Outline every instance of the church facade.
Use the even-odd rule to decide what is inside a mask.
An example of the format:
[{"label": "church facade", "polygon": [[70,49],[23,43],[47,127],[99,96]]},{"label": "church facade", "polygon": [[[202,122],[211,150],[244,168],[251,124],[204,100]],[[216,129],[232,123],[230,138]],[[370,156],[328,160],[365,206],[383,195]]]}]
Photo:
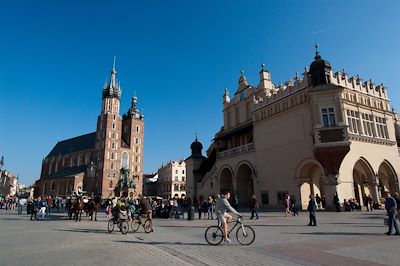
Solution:
[{"label": "church facade", "polygon": [[387,90],[382,84],[376,85],[370,80],[363,82],[359,76],[350,77],[343,71],[333,72],[330,63],[322,58],[317,50],[314,60],[301,78],[296,72],[295,79],[276,85],[272,82],[270,72],[262,65],[259,84],[253,87],[242,74],[239,79],[238,88],[232,98],[226,89],[223,100],[224,125],[215,137],[207,152],[207,157],[201,156],[202,145],[197,140],[191,144],[192,155],[186,159],[187,173],[187,194],[196,199],[219,193],[226,189],[238,195],[242,206],[247,205],[251,196],[256,194],[262,208],[280,208],[283,204],[283,199],[286,194],[295,196],[298,205],[307,208],[309,194],[325,196],[328,208],[332,208],[334,195],[338,196],[341,202],[345,199],[354,198],[361,203],[363,195],[371,195],[374,201],[379,202],[382,196],[382,191],[399,192],[400,161],[398,142],[396,138],[397,119],[389,104]]},{"label": "church facade", "polygon": [[95,132],[79,136],[58,142],[50,152],[43,160],[40,179],[35,182],[35,196],[69,196],[73,191],[82,190],[90,194],[99,195],[103,198],[107,198],[120,195],[115,195],[116,187],[119,194],[125,191],[127,196],[134,197],[142,193],[143,181],[143,156],[144,134],[144,118],[137,106],[137,98],[133,96],[130,109],[121,116],[120,107],[121,89],[116,77],[115,59],[109,81],[104,86],[102,92],[102,100],[101,111],[97,119],[97,127]]}]

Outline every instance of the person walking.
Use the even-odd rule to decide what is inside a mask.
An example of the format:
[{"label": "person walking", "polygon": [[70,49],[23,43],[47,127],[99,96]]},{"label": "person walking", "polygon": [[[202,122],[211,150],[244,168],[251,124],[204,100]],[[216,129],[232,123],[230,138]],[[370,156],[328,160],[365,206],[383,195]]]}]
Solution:
[{"label": "person walking", "polygon": [[317,194],[316,193],[315,200],[317,204],[318,209],[322,208],[321,207],[321,197]]},{"label": "person walking", "polygon": [[308,226],[315,226],[317,225],[316,220],[316,213],[317,205],[313,195],[311,194],[310,193],[309,200],[310,198],[309,203],[307,209],[309,212],[309,222]]},{"label": "person walking", "polygon": [[283,202],[285,211],[285,217],[286,217],[292,212],[289,210],[290,204],[290,196],[287,194],[285,194]]},{"label": "person walking", "polygon": [[293,194],[290,198],[290,208],[293,214],[294,217],[296,214],[299,215],[298,210],[296,204],[296,199],[294,195]]},{"label": "person walking", "polygon": [[46,200],[42,199],[41,198],[38,204],[39,206],[40,211],[39,209],[39,213],[41,214],[41,219],[44,219],[46,212]]},{"label": "person walking", "polygon": [[338,196],[336,192],[333,199],[336,211],[336,212],[340,212],[341,211],[340,208],[340,201]]},{"label": "person walking", "polygon": [[395,195],[394,195],[397,207],[397,217],[400,222],[400,194],[397,192],[395,192]]},{"label": "person walking", "polygon": [[239,199],[237,194],[233,197],[232,202],[232,207],[236,210],[238,209],[239,205]]},{"label": "person walking", "polygon": [[249,219],[253,219],[253,218],[255,214],[255,219],[257,220],[259,219],[258,212],[259,206],[258,201],[255,195],[252,195],[251,204],[251,218]]},{"label": "person walking", "polygon": [[208,209],[208,219],[215,219],[213,218],[214,206],[214,201],[212,197],[210,196],[209,196],[207,201],[208,207],[207,205]]},{"label": "person walking", "polygon": [[385,191],[383,194],[385,198],[385,208],[387,212],[388,218],[388,232],[384,233],[387,235],[392,235],[392,229],[394,226],[395,231],[395,235],[400,235],[400,231],[396,220],[396,208],[397,210],[396,200],[392,197],[388,191]]},{"label": "person walking", "polygon": [[30,206],[30,211],[31,215],[30,219],[31,221],[33,220],[37,220],[38,203],[38,202],[35,198]]}]

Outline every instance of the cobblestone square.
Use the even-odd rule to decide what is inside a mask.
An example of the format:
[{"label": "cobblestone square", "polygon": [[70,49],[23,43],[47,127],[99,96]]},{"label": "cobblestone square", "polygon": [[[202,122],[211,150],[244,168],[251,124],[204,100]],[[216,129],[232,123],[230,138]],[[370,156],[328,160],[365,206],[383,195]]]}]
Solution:
[{"label": "cobblestone square", "polygon": [[107,231],[107,218],[104,213],[99,213],[99,221],[92,222],[83,217],[81,222],[68,221],[64,213],[53,213],[44,220],[30,221],[26,214],[19,215],[0,209],[0,247],[1,265],[345,265],[399,265],[400,236],[386,236],[387,227],[383,225],[384,211],[344,213],[317,212],[318,227],[307,227],[308,215],[305,211],[294,217],[285,217],[281,212],[262,212],[259,220],[245,220],[245,224],[252,226],[256,233],[256,240],[251,246],[242,246],[231,236],[232,243],[228,245],[210,246],[205,242],[204,233],[207,226],[216,224],[216,220],[197,220],[154,219],[154,233],[145,234],[142,227],[137,233],[129,232],[126,236],[116,231],[110,234]]}]

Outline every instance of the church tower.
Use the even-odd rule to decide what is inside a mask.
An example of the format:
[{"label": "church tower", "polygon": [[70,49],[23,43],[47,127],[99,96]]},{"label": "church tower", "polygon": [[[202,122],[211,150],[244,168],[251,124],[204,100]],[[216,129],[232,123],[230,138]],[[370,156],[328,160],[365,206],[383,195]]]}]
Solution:
[{"label": "church tower", "polygon": [[134,193],[131,189],[128,194],[130,196],[137,196],[143,193],[143,162],[144,140],[144,118],[143,114],[139,110],[137,104],[137,96],[132,97],[131,106],[128,110],[126,114],[123,115],[122,122],[122,137],[121,148],[123,149],[122,160],[122,167],[129,170],[129,175],[133,183],[134,189]]},{"label": "church tower", "polygon": [[122,130],[122,119],[119,113],[120,107],[121,88],[116,78],[115,57],[109,81],[104,84],[102,95],[102,105],[100,114],[97,121],[96,140],[97,160],[97,169],[95,179],[96,179],[91,190],[96,194],[101,194],[103,198],[114,196],[114,189],[119,180],[120,176],[121,155],[119,152],[121,146]]}]

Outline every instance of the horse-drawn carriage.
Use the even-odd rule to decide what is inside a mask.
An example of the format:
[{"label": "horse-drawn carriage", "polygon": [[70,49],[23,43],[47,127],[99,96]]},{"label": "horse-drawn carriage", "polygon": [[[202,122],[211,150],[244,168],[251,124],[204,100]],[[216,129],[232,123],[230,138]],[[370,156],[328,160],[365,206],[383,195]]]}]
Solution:
[{"label": "horse-drawn carriage", "polygon": [[85,212],[87,217],[88,215],[92,221],[93,219],[93,215],[96,222],[97,220],[97,213],[100,206],[101,199],[97,196],[93,197],[93,198],[86,195],[82,195],[74,194],[72,196],[67,198],[66,205],[66,211],[67,209],[69,219],[73,219],[76,221],[81,221],[81,218],[82,212]]}]

